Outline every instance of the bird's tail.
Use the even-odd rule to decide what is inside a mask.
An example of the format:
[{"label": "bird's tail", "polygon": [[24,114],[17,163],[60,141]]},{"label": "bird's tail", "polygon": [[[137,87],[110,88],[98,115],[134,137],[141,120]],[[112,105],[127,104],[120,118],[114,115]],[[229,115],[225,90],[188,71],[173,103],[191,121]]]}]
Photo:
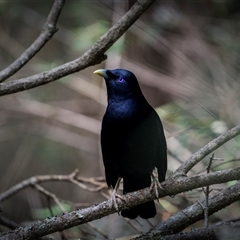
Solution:
[{"label": "bird's tail", "polygon": [[[146,203],[138,205],[130,209],[125,210],[120,213],[124,217],[131,218],[129,219],[134,219],[139,216],[144,219],[153,218],[156,214],[156,210],[154,202],[155,201],[151,201]],[[123,178],[123,194],[124,194],[142,189],[148,187],[150,187],[151,183],[151,179],[150,174],[147,174],[147,175],[129,178]]]}]

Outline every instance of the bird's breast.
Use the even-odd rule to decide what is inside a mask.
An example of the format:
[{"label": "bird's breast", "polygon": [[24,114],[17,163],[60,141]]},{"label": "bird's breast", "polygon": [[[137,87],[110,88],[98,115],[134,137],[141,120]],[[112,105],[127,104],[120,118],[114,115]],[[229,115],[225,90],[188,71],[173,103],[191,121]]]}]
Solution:
[{"label": "bird's breast", "polygon": [[122,106],[117,108],[112,108],[108,109],[106,114],[107,118],[106,118],[108,122],[112,123],[115,122],[117,123],[132,117],[132,113],[131,111],[127,109],[127,107]]},{"label": "bird's breast", "polygon": [[118,122],[118,121],[130,119],[131,120],[137,116],[137,115],[141,115],[144,108],[144,105],[140,104],[136,99],[126,99],[128,100],[120,101],[113,101],[108,103],[108,105],[105,116],[106,115],[107,115],[110,121],[114,121],[114,120]]}]

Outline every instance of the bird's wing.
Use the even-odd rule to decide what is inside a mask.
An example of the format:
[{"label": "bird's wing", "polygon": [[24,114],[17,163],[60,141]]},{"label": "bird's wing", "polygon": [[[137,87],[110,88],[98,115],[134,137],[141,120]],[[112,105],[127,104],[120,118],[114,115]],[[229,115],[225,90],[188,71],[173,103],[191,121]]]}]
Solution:
[{"label": "bird's wing", "polygon": [[115,170],[114,169],[112,163],[113,160],[114,162],[114,153],[113,142],[110,138],[109,140],[109,134],[108,130],[104,128],[104,119],[103,122],[101,133],[101,140],[102,156],[105,169],[105,175],[107,184],[110,188],[111,186],[114,188],[116,184],[119,177],[119,176]]},{"label": "bird's wing", "polygon": [[[149,171],[155,167],[158,169],[158,175],[159,181],[164,181],[167,168],[167,147],[162,124],[159,117],[152,107],[148,108],[148,112],[143,115],[138,117],[131,128],[126,136],[122,141],[124,141],[124,146],[122,150],[123,154],[122,158],[127,160],[122,162],[122,164],[125,164],[125,173],[130,172],[133,176],[135,172],[137,174],[142,174]],[[119,146],[122,143],[118,143]]]},{"label": "bird's wing", "polygon": [[158,158],[156,162],[156,166],[158,171],[158,178],[161,183],[163,180],[164,182],[167,169],[167,146],[166,141],[162,124],[160,119],[158,117],[158,124],[156,124],[157,126],[157,130],[158,136],[156,140],[157,140],[158,144]]},{"label": "bird's wing", "polygon": [[160,182],[164,181],[165,179],[166,172],[167,168],[167,148],[166,141],[162,124],[160,119],[158,115],[154,109],[152,108],[150,111],[150,113],[145,121],[145,123],[146,127],[144,127],[143,126],[143,131],[147,127],[149,135],[148,144],[148,149],[145,150],[148,151],[151,149],[152,153],[153,154],[149,154],[149,158],[148,161],[151,161],[158,171],[158,178]]}]

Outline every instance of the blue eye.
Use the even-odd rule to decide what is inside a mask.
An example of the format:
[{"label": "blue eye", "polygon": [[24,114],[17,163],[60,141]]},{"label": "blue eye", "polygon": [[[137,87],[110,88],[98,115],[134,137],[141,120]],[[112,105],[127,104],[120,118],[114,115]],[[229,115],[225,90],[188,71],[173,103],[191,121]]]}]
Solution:
[{"label": "blue eye", "polygon": [[124,82],[124,79],[123,78],[119,78],[118,81],[119,82]]}]

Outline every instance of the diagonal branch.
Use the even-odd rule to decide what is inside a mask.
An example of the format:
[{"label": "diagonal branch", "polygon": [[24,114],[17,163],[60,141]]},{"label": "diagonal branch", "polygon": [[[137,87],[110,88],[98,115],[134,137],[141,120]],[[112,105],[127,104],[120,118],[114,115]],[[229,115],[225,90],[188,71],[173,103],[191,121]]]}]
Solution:
[{"label": "diagonal branch", "polygon": [[[164,222],[160,223],[152,229],[147,233],[142,236],[135,238],[139,240],[154,239],[159,239],[160,236],[168,235],[172,234],[177,233],[183,230],[187,227],[200,220],[204,218],[204,211],[202,207],[206,204],[204,199],[204,201],[194,203],[194,204],[179,212],[172,216]],[[213,196],[209,200],[209,216],[221,209],[226,207],[235,202],[240,200],[240,182],[237,182],[236,184],[225,189]]]},{"label": "diagonal branch", "polygon": [[55,194],[52,193],[48,191],[38,184],[34,184],[33,187],[38,191],[49,198],[52,199],[63,213],[67,213],[67,212],[64,208],[60,201]]},{"label": "diagonal branch", "polygon": [[106,55],[103,54],[124,34],[127,30],[148,8],[155,0],[138,0],[124,16],[107,32],[99,38],[95,44],[86,52],[81,56],[73,61],[64,64],[49,71],[34,75],[29,77],[11,81],[0,84],[0,96],[22,91],[36,87],[41,85],[46,84],[78,71],[82,70],[88,67],[99,63],[106,59]]},{"label": "diagonal branch", "polygon": [[[240,239],[240,223],[238,222],[232,222],[228,221],[226,222],[222,222],[221,224],[217,225],[218,224],[208,227],[209,228],[195,229],[194,230],[187,232],[182,232],[175,234],[165,235],[153,236],[151,239],[155,239],[160,240],[158,239],[165,240],[192,240],[192,239],[196,240],[209,239],[213,240],[226,239]],[[141,237],[138,238],[134,238],[139,240],[144,238],[142,235]],[[145,239],[150,239],[150,236],[146,236]]]},{"label": "diagonal branch", "polygon": [[31,60],[41,49],[52,37],[56,32],[57,30],[56,23],[57,25],[58,18],[63,7],[65,2],[65,0],[55,0],[55,1],[49,14],[46,22],[43,27],[42,31],[39,36],[32,44],[22,55],[6,68],[0,72],[0,82],[2,82],[15,73],[19,70]]},{"label": "diagonal branch", "polygon": [[1,216],[0,217],[0,225],[4,226],[10,229],[15,229],[20,227],[20,224],[17,223],[5,217]]},{"label": "diagonal branch", "polygon": [[234,127],[210,142],[191,156],[189,159],[182,164],[181,165],[174,173],[175,176],[181,175],[185,175],[190,170],[199,162],[209,154],[221,146],[228,141],[240,134],[240,125]]}]

